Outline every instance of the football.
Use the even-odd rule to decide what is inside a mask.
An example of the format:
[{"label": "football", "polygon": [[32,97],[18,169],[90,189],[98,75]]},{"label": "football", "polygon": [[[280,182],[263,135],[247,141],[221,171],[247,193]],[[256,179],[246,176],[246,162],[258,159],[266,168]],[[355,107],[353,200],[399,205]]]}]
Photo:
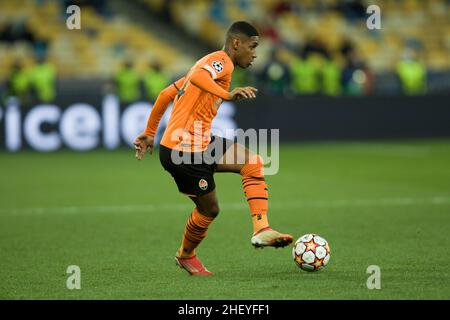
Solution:
[{"label": "football", "polygon": [[305,234],[296,241],[292,250],[292,255],[295,262],[297,266],[303,270],[311,272],[323,269],[328,263],[330,258],[330,248],[328,242],[322,237],[316,234]]}]

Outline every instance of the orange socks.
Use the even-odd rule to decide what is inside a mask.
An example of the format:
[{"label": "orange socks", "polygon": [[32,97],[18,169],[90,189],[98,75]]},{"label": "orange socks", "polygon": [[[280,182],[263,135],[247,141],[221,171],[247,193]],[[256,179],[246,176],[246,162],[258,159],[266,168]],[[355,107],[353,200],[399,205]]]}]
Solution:
[{"label": "orange socks", "polygon": [[266,186],[263,170],[263,161],[259,154],[249,159],[249,163],[246,163],[241,170],[241,172],[243,187],[249,206],[252,217],[253,227],[254,234],[255,233],[264,228],[269,226],[267,217],[268,205],[268,195],[267,184]]},{"label": "orange socks", "polygon": [[[253,157],[242,167],[241,172],[243,187],[249,206],[252,217],[253,227],[253,232],[255,233],[269,226],[267,217],[268,205],[268,191],[263,172],[263,159],[258,155]],[[207,234],[207,229],[214,219],[203,215],[195,208],[189,217],[186,224],[181,246],[178,252],[179,257],[188,258],[194,256],[196,248]]]},{"label": "orange socks", "polygon": [[254,234],[255,234],[259,231],[269,226],[268,220],[267,218],[267,214],[252,214],[253,230]]},{"label": "orange socks", "polygon": [[214,218],[205,216],[198,212],[197,208],[195,208],[189,217],[186,224],[181,247],[178,252],[179,256],[184,258],[188,258],[195,255],[195,249],[207,234],[207,229],[209,225],[213,222]]}]

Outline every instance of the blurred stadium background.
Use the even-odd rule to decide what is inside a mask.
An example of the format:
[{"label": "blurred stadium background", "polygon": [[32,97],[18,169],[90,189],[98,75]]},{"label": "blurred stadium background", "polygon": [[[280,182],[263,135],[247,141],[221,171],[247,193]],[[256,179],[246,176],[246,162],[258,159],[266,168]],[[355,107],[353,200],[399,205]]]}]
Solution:
[{"label": "blurred stadium background", "polygon": [[[387,299],[450,298],[448,265],[450,182],[450,1],[446,0],[166,0],[77,0],[0,0],[0,253],[0,298],[54,298],[313,299],[366,298]],[[216,175],[223,216],[214,224],[201,253],[210,269],[217,272],[217,280],[200,280],[186,291],[186,275],[170,267],[191,204],[178,191],[155,157],[136,162],[131,143],[143,128],[159,90],[186,73],[194,62],[208,52],[221,49],[226,29],[235,20],[247,20],[256,25],[262,35],[256,63],[248,70],[235,69],[232,86],[253,85],[260,89],[256,100],[223,104],[214,123],[215,129],[238,128],[280,129],[280,171],[268,178],[272,224],[296,236],[315,231],[329,240],[333,252],[330,265],[322,274],[309,275],[295,271],[289,251],[255,252],[249,249],[250,223],[238,176]],[[65,289],[66,269],[69,264],[81,265],[83,290],[77,292]],[[371,291],[365,287],[367,265],[380,264],[383,274],[383,290]],[[367,6],[374,4],[381,8],[381,30],[367,29]],[[81,29],[69,30],[65,22],[72,15],[65,10],[73,3],[81,8]],[[167,112],[161,123],[159,137],[168,119]],[[233,234],[225,245],[223,237],[232,230]]]},{"label": "blurred stadium background", "polygon": [[[253,1],[249,0],[205,0],[187,1],[179,0],[91,1],[23,0],[13,1],[5,0],[0,3],[0,80],[7,83],[16,65],[31,72],[41,57],[54,67],[57,79],[113,79],[125,61],[132,61],[134,70],[142,77],[154,64],[159,64],[167,77],[171,79],[183,74],[203,53],[221,48],[224,33],[231,22],[238,20],[252,21],[263,34],[257,64],[250,71],[253,80],[268,86],[274,94],[313,94],[320,93],[333,95],[346,94],[399,94],[405,91],[414,94],[448,91],[450,87],[450,33],[449,2],[445,0],[354,1],[322,0],[318,1],[274,0]],[[369,30],[366,25],[366,8],[371,4],[376,4],[382,9],[382,30]],[[81,30],[68,30],[65,22],[68,16],[65,9],[71,4],[78,4],[82,10]],[[411,74],[402,74],[401,68],[404,61],[417,62],[409,65]],[[363,71],[355,74],[347,69],[353,68]],[[408,82],[414,82],[414,89],[407,86]],[[284,83],[275,86],[275,79]],[[335,78],[342,79],[335,84]]]},{"label": "blurred stadium background", "polygon": [[[232,86],[251,85],[259,87],[262,98],[255,101],[260,109],[269,112],[281,104],[294,112],[296,118],[306,119],[310,129],[301,126],[297,132],[290,133],[292,117],[264,118],[258,122],[272,121],[272,127],[280,127],[282,140],[384,137],[436,136],[449,135],[448,126],[440,121],[448,115],[445,96],[450,92],[450,4],[447,0],[347,1],[230,0],[166,1],[161,0],[109,1],[4,0],[0,4],[0,93],[3,110],[0,114],[2,122],[1,148],[13,151],[29,146],[45,151],[55,150],[68,145],[48,136],[40,141],[28,141],[33,131],[48,133],[63,119],[62,112],[73,104],[85,103],[84,109],[94,106],[93,119],[82,111],[73,111],[69,121],[90,122],[92,135],[99,134],[102,126],[107,131],[114,131],[113,120],[100,119],[102,98],[114,96],[102,113],[129,115],[122,121],[122,137],[111,137],[111,133],[104,133],[97,143],[87,143],[86,149],[102,146],[112,149],[124,142],[130,144],[133,136],[143,127],[147,113],[160,90],[184,74],[197,59],[207,53],[221,48],[225,31],[234,20],[247,20],[256,25],[262,35],[256,63],[250,70],[235,69]],[[260,127],[251,121],[252,108],[236,112],[233,106],[225,106],[220,113],[224,122],[218,126]],[[381,29],[369,30],[366,24],[369,14],[366,10],[370,4],[377,4],[381,11]],[[72,13],[66,10],[73,3],[81,8],[81,29],[69,29],[65,23]],[[378,115],[377,122],[390,117],[391,127],[380,131],[378,124],[368,128],[363,135],[360,126],[371,114]],[[321,126],[319,118],[328,118],[326,106],[339,111],[333,125]],[[383,106],[385,111],[361,108],[353,121],[349,120],[354,112],[346,107]],[[27,121],[27,113],[40,104],[53,104],[59,108],[37,109]],[[125,107],[140,101],[140,107],[126,112]],[[339,129],[341,122],[347,120],[347,132]],[[115,97],[121,111],[112,111]],[[420,97],[416,99],[397,99],[402,96]],[[19,137],[23,124],[25,139]],[[430,105],[438,109],[431,112]],[[406,125],[401,118],[409,119]]]}]

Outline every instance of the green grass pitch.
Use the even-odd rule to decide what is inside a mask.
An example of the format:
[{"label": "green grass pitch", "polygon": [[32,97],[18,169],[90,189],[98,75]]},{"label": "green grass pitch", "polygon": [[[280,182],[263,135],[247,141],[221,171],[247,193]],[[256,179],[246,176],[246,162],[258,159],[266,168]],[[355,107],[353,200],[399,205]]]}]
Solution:
[{"label": "green grass pitch", "polygon": [[[291,248],[255,250],[250,244],[251,223],[239,176],[232,174],[215,174],[221,212],[198,251],[198,255],[207,267],[216,274],[212,277],[192,277],[175,265],[173,257],[180,242],[186,218],[193,206],[190,200],[179,194],[170,176],[162,169],[156,154],[139,162],[134,159],[133,150],[99,151],[85,153],[63,152],[47,154],[24,152],[16,154],[0,153],[0,299],[351,299],[450,299],[450,140],[422,140],[360,143],[317,143],[282,145],[280,156],[280,172],[276,175],[267,177],[270,201],[269,219],[273,227],[298,237],[306,233],[318,233],[329,241],[331,249],[330,263],[324,270],[309,274],[296,267],[291,257]],[[68,290],[66,286],[68,265],[78,265],[81,271],[81,290]],[[381,270],[381,290],[369,290],[366,285],[369,265],[378,265]]]}]

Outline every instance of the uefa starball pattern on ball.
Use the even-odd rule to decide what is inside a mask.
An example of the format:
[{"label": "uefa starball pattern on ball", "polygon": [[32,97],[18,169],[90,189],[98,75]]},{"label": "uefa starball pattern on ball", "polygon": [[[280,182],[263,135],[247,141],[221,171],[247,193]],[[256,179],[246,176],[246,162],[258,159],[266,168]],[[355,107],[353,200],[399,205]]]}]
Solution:
[{"label": "uefa starball pattern on ball", "polygon": [[298,239],[295,243],[292,250],[292,255],[295,262],[297,266],[303,270],[311,272],[323,269],[328,263],[330,258],[330,248],[328,242],[322,237],[316,234],[305,234]]}]

